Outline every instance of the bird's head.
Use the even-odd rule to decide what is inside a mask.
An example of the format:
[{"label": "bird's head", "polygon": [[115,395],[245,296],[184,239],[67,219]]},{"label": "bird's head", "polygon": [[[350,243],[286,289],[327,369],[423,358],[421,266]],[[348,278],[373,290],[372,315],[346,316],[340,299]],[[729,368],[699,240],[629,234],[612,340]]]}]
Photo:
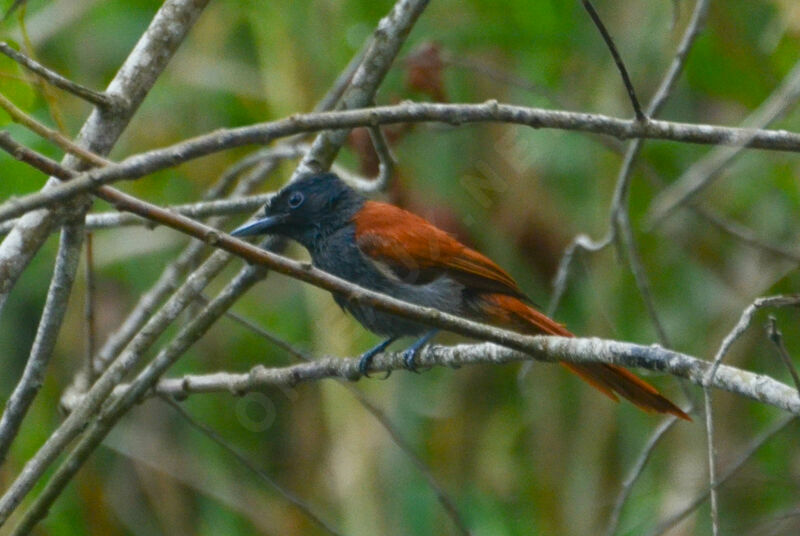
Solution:
[{"label": "bird's head", "polygon": [[308,249],[312,249],[317,241],[344,226],[349,224],[353,216],[363,206],[364,198],[333,173],[305,176],[285,186],[265,206],[262,218],[242,226],[231,232],[232,236],[243,237],[264,234],[273,234],[296,240]]}]

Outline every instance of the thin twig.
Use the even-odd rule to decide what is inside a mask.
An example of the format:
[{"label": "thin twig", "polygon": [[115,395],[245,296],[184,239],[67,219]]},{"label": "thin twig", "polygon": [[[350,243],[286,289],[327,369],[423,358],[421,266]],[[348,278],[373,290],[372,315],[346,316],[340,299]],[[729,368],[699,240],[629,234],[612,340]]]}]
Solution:
[{"label": "thin twig", "polygon": [[[649,281],[639,254],[629,216],[629,192],[634,164],[641,152],[645,140],[639,139],[633,142],[626,153],[618,176],[611,207],[611,227],[612,241],[618,245],[621,253],[626,253],[631,270],[651,321],[662,344],[669,347],[671,343],[656,308]],[[657,90],[648,105],[647,118],[656,116],[668,99],[680,75],[683,71],[688,55],[702,28],[709,5],[708,0],[697,0],[692,17],[684,33],[675,55]]]},{"label": "thin twig", "polygon": [[716,463],[715,424],[713,416],[712,400],[711,389],[709,385],[703,386],[704,404],[704,410],[707,446],[707,454],[709,489],[710,509],[710,514],[713,536],[718,536],[719,532],[719,512],[717,488],[718,484]]},{"label": "thin twig", "polygon": [[[308,362],[312,360],[312,356],[303,351],[271,332],[258,325],[245,317],[232,311],[226,311],[224,316],[232,320],[237,323],[286,352],[291,356],[301,361]],[[207,305],[211,300],[206,296],[202,294],[196,298]]]},{"label": "thin twig", "polygon": [[355,184],[356,188],[367,193],[380,192],[386,190],[390,184],[394,174],[395,165],[395,160],[388,145],[388,143],[382,130],[379,126],[370,126],[368,129],[373,146],[379,159],[379,169],[378,176],[371,180],[361,180]]},{"label": "thin twig", "polygon": [[462,516],[458,510],[453,500],[436,479],[432,471],[419,456],[408,442],[400,433],[386,414],[382,410],[372,403],[354,386],[340,382],[356,399],[378,422],[387,432],[397,447],[404,453],[425,479],[428,485],[433,491],[444,510],[455,526],[459,533],[465,536],[469,536],[471,532]]},{"label": "thin twig", "polygon": [[622,249],[627,255],[628,262],[636,283],[637,288],[647,311],[651,323],[655,329],[659,342],[666,347],[672,347],[671,340],[667,333],[657,309],[648,277],[640,256],[631,225],[627,209],[617,212],[616,224],[618,229],[619,243]]},{"label": "thin twig", "polygon": [[[177,205],[166,206],[164,209],[196,219],[204,219],[212,217],[229,216],[252,212],[262,207],[274,196],[273,192],[264,193],[232,198]],[[111,211],[86,215],[86,228],[91,231],[131,226],[141,226],[154,227],[157,222],[149,221],[131,213]],[[0,224],[0,235],[4,235],[10,231],[18,220],[14,219]],[[8,146],[4,133],[0,133],[0,147]],[[37,164],[33,166],[41,169]]]},{"label": "thin twig", "polygon": [[[619,222],[619,214],[626,210],[629,187],[634,162],[641,150],[641,139],[631,144],[626,153],[616,183],[610,210],[610,223],[608,231],[602,239],[595,241],[585,235],[578,235],[567,248],[561,260],[553,283],[554,291],[548,309],[550,315],[554,314],[563,295],[574,257],[579,248],[593,253],[601,250],[618,240],[617,231],[618,223],[629,226],[629,217],[623,217],[623,221]],[[670,95],[685,65],[689,53],[703,26],[709,5],[709,0],[697,0],[692,16],[671,63],[648,106],[647,114],[651,123]],[[648,287],[641,264],[637,265],[638,255],[629,255],[633,272],[641,289],[644,281],[644,287]],[[646,306],[662,338],[665,333],[656,317],[652,314],[655,310],[645,294]],[[629,243],[634,244],[632,238],[632,230],[625,229],[629,232]]]},{"label": "thin twig", "polygon": [[94,302],[95,294],[94,258],[93,251],[93,236],[91,232],[86,232],[85,243],[85,289],[84,312],[85,346],[85,370],[89,383],[93,382],[95,378],[94,370],[94,359],[96,343],[95,306]]},{"label": "thin twig", "polygon": [[0,464],[2,464],[29,408],[44,381],[46,369],[53,354],[58,333],[61,327],[67,307],[70,292],[78,267],[84,232],[83,224],[79,221],[63,226],[54,270],[43,311],[32,347],[22,375],[9,398],[0,421]]},{"label": "thin twig", "polygon": [[772,341],[782,361],[789,371],[798,390],[798,395],[800,395],[800,376],[784,344],[782,334],[778,327],[776,318],[772,315],[770,315],[768,320],[767,329],[768,338]]},{"label": "thin twig", "polygon": [[7,56],[32,72],[36,74],[51,84],[72,94],[88,102],[106,109],[112,109],[118,105],[118,98],[91,89],[80,85],[66,78],[22,53],[14,49],[5,42],[0,42],[0,51]]},{"label": "thin twig", "polygon": [[709,381],[713,380],[714,374],[733,344],[738,340],[751,324],[754,314],[759,310],[766,307],[785,307],[800,306],[800,295],[777,295],[773,296],[756,298],[742,313],[738,322],[724,339],[713,360],[712,366],[709,370]]},{"label": "thin twig", "polygon": [[192,427],[199,431],[208,438],[234,457],[239,463],[266,483],[276,491],[285,499],[292,504],[314,523],[329,533],[336,535],[341,534],[326,521],[316,514],[308,504],[293,493],[286,489],[262,469],[249,460],[245,455],[227,441],[216,431],[207,425],[200,422],[195,418],[173,398],[161,395],[160,399],[170,406]]},{"label": "thin twig", "polygon": [[614,60],[616,66],[621,76],[634,111],[637,121],[646,121],[647,117],[644,113],[638,100],[635,90],[623,61],[611,37],[594,7],[589,0],[582,0],[583,5],[595,25],[601,34]]},{"label": "thin twig", "polygon": [[50,128],[37,121],[17,107],[0,92],[0,107],[7,112],[13,121],[24,126],[35,133],[53,143],[66,152],[73,155],[94,166],[104,166],[111,162],[93,153],[74,143],[58,131]]},{"label": "thin twig", "polygon": [[553,292],[547,310],[547,314],[552,317],[555,313],[566,289],[569,275],[575,255],[581,250],[592,252],[596,252],[602,250],[610,244],[614,238],[614,234],[610,232],[597,242],[587,235],[583,234],[577,235],[567,247],[561,258],[556,274],[553,281]]},{"label": "thin twig", "polygon": [[754,248],[759,249],[773,255],[784,258],[795,263],[800,263],[800,251],[788,248],[779,244],[767,241],[759,237],[750,229],[740,224],[726,219],[706,208],[702,207],[695,203],[690,203],[691,208],[697,215],[705,220],[721,231]]},{"label": "thin twig", "polygon": [[701,32],[704,28],[710,4],[710,0],[697,0],[689,22],[667,72],[648,106],[647,115],[650,117],[657,116],[671,94],[684,69],[689,54]]}]

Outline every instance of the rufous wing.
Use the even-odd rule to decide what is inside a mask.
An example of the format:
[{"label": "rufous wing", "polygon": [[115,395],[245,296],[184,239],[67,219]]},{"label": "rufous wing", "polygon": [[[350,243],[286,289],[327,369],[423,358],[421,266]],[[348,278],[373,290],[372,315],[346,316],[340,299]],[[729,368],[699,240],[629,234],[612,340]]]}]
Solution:
[{"label": "rufous wing", "polygon": [[353,220],[357,245],[366,256],[383,267],[389,269],[394,276],[409,283],[423,284],[445,274],[478,291],[506,294],[527,300],[527,298],[510,275],[487,257],[467,247],[449,234],[416,215],[392,205],[368,200]]}]

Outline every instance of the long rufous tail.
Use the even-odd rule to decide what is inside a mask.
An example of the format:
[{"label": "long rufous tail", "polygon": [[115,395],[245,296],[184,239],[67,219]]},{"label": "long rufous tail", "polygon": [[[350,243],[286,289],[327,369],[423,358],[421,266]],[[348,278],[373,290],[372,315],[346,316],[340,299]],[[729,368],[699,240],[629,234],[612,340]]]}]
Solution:
[{"label": "long rufous tail", "polygon": [[[618,366],[602,363],[592,363],[580,364],[561,362],[563,366],[617,402],[618,395],[628,400],[643,410],[649,412],[670,414],[685,420],[692,421],[688,415],[661,394],[652,386],[626,369]],[[483,311],[487,316],[486,320],[493,324],[529,334],[549,334],[570,337],[575,336],[563,326],[514,297],[501,294],[483,295],[485,305]]]}]

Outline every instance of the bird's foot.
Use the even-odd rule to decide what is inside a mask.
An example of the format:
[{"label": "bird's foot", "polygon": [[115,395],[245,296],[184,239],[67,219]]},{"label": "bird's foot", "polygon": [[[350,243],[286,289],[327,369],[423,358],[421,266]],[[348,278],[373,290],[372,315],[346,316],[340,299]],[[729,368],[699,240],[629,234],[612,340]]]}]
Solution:
[{"label": "bird's foot", "polygon": [[418,372],[415,361],[416,357],[424,346],[439,332],[437,328],[426,333],[416,341],[407,349],[403,353],[402,355],[404,363],[406,369],[412,372]]},{"label": "bird's foot", "polygon": [[390,337],[364,353],[360,356],[358,364],[359,373],[365,377],[369,377],[368,371],[374,356],[384,351],[397,337]]}]

